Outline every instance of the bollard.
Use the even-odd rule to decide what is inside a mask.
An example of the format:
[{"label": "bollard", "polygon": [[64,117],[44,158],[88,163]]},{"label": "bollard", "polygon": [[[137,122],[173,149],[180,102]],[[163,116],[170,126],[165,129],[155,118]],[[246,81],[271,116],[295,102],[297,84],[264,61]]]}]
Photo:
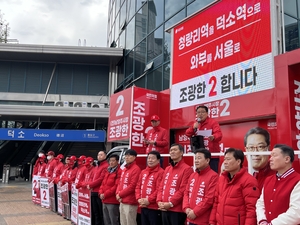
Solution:
[{"label": "bollard", "polygon": [[6,173],[6,165],[3,165],[3,170],[2,179],[2,183],[5,183]]},{"label": "bollard", "polygon": [[6,165],[6,171],[5,180],[5,184],[8,184],[9,182],[10,169],[10,165]]}]

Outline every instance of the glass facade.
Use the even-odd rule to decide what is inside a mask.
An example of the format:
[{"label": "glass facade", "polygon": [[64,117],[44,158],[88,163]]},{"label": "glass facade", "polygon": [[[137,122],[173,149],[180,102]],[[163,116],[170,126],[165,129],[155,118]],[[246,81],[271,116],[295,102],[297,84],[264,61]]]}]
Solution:
[{"label": "glass facade", "polygon": [[283,1],[284,15],[284,26],[285,46],[285,51],[291,51],[300,47],[300,31],[299,33],[300,27],[300,0],[281,0]]},{"label": "glass facade", "polygon": [[[118,47],[125,49],[124,61],[119,64],[118,75],[118,86],[116,92],[124,89],[134,84],[134,85],[159,91],[169,88],[170,72],[171,36],[166,30],[185,18],[199,11],[217,0],[121,0],[110,0],[109,7],[107,47],[115,42]],[[282,0],[284,11],[284,25],[285,51],[290,51],[300,47],[300,0]],[[154,63],[149,70],[145,69],[149,63]]]},{"label": "glass facade", "polygon": [[[118,87],[116,92],[124,89],[132,85],[159,91],[169,88],[170,74],[171,35],[164,31],[180,21],[210,4],[216,0],[124,0],[110,0],[109,6],[108,37],[107,47],[114,42],[121,48],[125,49],[124,61],[119,64],[118,75]],[[150,70],[144,69],[151,64]]]}]

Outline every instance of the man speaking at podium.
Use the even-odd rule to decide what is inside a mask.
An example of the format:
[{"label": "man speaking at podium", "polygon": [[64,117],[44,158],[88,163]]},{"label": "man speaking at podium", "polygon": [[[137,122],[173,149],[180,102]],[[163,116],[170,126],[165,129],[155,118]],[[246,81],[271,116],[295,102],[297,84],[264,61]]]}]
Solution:
[{"label": "man speaking at podium", "polygon": [[[186,134],[191,140],[191,147],[193,150],[203,147],[207,149],[212,153],[220,153],[220,148],[219,143],[222,138],[222,133],[218,122],[208,116],[208,107],[201,105],[196,108],[196,121],[191,123],[193,124],[186,130]],[[210,161],[210,166],[214,171],[218,173],[219,163],[219,156],[213,156]]]}]

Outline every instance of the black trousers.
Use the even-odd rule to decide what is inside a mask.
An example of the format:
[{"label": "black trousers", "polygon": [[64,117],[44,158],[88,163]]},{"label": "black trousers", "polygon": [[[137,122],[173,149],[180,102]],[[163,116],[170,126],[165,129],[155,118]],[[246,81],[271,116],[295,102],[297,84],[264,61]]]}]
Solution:
[{"label": "black trousers", "polygon": [[100,198],[98,197],[98,193],[94,192],[92,192],[91,195],[91,201],[92,221],[92,225],[102,225],[104,224],[103,219],[103,215],[102,202]]},{"label": "black trousers", "polygon": [[209,165],[210,165],[211,169],[215,171],[216,173],[220,173],[218,172],[219,170],[219,158],[211,158]]},{"label": "black trousers", "polygon": [[152,209],[145,208],[141,208],[141,217],[142,225],[160,225],[162,224],[161,211]]},{"label": "black trousers", "polygon": [[162,211],[162,217],[163,225],[185,225],[186,215],[185,213],[181,212],[164,211]]}]

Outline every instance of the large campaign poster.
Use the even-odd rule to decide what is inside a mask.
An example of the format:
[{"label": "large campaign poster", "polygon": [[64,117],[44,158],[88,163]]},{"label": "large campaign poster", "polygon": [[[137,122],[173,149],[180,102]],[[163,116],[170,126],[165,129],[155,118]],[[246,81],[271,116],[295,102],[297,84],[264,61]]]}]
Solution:
[{"label": "large campaign poster", "polygon": [[[222,0],[199,12],[176,26],[172,29],[173,49],[171,69],[172,78],[171,85],[170,128],[176,128],[186,126],[195,118],[195,106],[202,104],[208,106],[213,117],[220,121],[231,121],[251,118],[257,115],[262,116],[276,113],[273,104],[274,95],[273,90],[275,85],[271,27],[271,1],[254,0],[250,2],[245,0]],[[252,101],[263,96],[265,101]]]},{"label": "large campaign poster", "polygon": [[41,204],[40,191],[40,176],[34,175],[32,178],[32,202],[35,204],[41,205],[39,204]]},{"label": "large campaign poster", "polygon": [[78,224],[81,225],[91,225],[91,213],[90,192],[91,191],[86,188],[80,188],[78,191]]},{"label": "large campaign poster", "polygon": [[131,113],[131,109],[133,94],[133,88],[130,88],[112,95],[110,98],[110,111],[109,116],[107,136],[107,140],[108,142],[117,141],[124,141],[122,140],[128,141],[130,136]]},{"label": "large campaign poster", "polygon": [[73,183],[72,185],[71,194],[71,221],[75,224],[79,223],[78,222],[78,189],[76,189],[76,184]]}]

